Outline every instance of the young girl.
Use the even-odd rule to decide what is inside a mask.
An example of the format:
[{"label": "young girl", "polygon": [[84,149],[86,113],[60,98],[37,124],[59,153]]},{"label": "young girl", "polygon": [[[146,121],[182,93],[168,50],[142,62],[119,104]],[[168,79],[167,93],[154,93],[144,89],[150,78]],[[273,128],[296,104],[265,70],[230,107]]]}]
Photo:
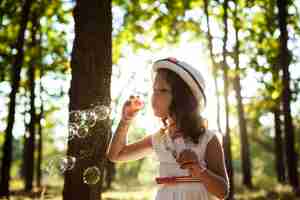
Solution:
[{"label": "young girl", "polygon": [[154,151],[157,155],[159,162],[159,176],[156,180],[160,185],[155,200],[208,200],[212,195],[220,199],[224,199],[229,191],[228,177],[226,171],[224,159],[224,155],[221,143],[215,133],[207,129],[205,121],[202,119],[199,112],[204,108],[206,101],[204,90],[205,86],[203,78],[200,72],[186,63],[177,60],[173,58],[166,58],[155,62],[153,66],[153,71],[155,74],[151,103],[155,116],[160,118],[164,125],[157,133],[147,136],[141,140],[131,144],[127,144],[127,132],[132,120],[136,115],[139,109],[139,97],[132,96],[125,103],[123,107],[121,120],[109,147],[107,155],[110,160],[116,162],[140,159]]}]

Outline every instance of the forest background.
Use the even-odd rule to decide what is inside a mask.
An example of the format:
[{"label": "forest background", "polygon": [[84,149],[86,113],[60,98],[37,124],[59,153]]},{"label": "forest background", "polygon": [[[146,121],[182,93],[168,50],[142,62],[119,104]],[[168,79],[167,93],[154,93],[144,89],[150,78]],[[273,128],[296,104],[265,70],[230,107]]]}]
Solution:
[{"label": "forest background", "polygon": [[149,101],[151,94],[151,64],[157,59],[172,56],[192,64],[204,74],[207,84],[208,106],[202,115],[208,119],[209,128],[219,131],[222,137],[228,172],[230,176],[231,190],[228,199],[295,199],[299,196],[300,112],[299,100],[300,80],[300,17],[299,13],[300,1],[270,0],[166,0],[162,1],[150,0],[103,0],[99,1],[91,0],[64,1],[52,0],[1,0],[0,5],[0,141],[1,152],[0,198],[10,196],[14,199],[131,199],[152,199],[157,187],[155,182],[157,159],[152,155],[142,160],[114,165],[105,158],[105,151],[120,118],[121,107],[130,94],[141,95],[146,105],[130,129],[128,140],[132,142],[158,129],[159,125],[153,117]]}]

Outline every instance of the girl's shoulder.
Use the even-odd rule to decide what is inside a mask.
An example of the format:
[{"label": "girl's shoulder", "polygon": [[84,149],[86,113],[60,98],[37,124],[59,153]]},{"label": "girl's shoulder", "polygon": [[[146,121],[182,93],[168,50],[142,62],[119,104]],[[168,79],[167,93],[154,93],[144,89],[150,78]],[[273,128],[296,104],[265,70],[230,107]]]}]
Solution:
[{"label": "girl's shoulder", "polygon": [[223,137],[222,133],[219,132],[219,131],[211,129],[206,129],[205,133],[199,138],[199,144],[202,144],[200,145],[206,147],[209,142],[215,137],[220,141],[221,144],[223,139]]}]

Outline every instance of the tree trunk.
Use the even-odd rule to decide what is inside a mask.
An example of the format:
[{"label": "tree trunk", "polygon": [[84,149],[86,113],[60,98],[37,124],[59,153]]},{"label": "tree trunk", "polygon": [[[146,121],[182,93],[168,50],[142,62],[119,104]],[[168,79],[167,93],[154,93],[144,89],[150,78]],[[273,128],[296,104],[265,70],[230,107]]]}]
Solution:
[{"label": "tree trunk", "polygon": [[0,190],[0,197],[5,196],[9,196],[9,191],[10,171],[12,160],[12,132],[15,119],[15,112],[16,96],[20,83],[20,74],[24,56],[24,51],[23,49],[25,32],[32,2],[32,0],[26,0],[22,8],[22,13],[20,19],[21,19],[20,26],[16,43],[17,54],[16,55],[12,66],[11,77],[12,82],[11,83],[12,88],[10,94],[10,100],[8,117],[7,121],[8,121],[3,149],[3,153],[1,173]]},{"label": "tree trunk", "polygon": [[38,150],[37,158],[36,171],[36,179],[37,187],[41,187],[42,175],[42,170],[41,165],[42,167],[42,161],[43,157],[42,155],[43,151],[42,150],[43,146],[43,142],[42,131],[43,131],[42,126],[42,122],[41,122],[43,118],[44,113],[43,104],[44,103],[42,103],[40,112],[38,116],[38,133],[37,131],[38,139],[38,146],[37,144]]},{"label": "tree trunk", "polygon": [[[272,69],[272,81],[275,87],[274,90],[280,92],[280,94],[276,99],[275,98],[273,103],[274,103],[273,107],[271,111],[273,115],[274,119],[274,125],[275,139],[274,143],[275,161],[275,169],[277,176],[277,180],[281,183],[285,183],[287,178],[286,177],[286,166],[285,159],[286,161],[285,155],[284,153],[285,149],[283,141],[282,124],[283,124],[281,119],[282,113],[282,90],[280,82],[280,77],[279,73],[280,71],[280,67],[278,64],[277,60],[272,58],[271,65],[273,66]],[[267,15],[268,10],[266,10],[266,16],[268,20],[268,23],[277,26],[276,22],[273,21],[273,18],[268,17],[268,13]],[[268,25],[268,31],[272,34],[274,34],[275,29],[270,25],[269,27]],[[272,2],[272,4],[271,8],[272,10],[276,9],[276,2],[274,2],[274,6]]]},{"label": "tree trunk", "polygon": [[29,70],[29,75],[30,99],[30,113],[29,132],[29,138],[26,139],[29,141],[25,144],[29,145],[26,147],[27,151],[26,161],[25,159],[24,161],[26,162],[25,183],[25,191],[29,192],[30,191],[31,191],[33,186],[33,182],[34,156],[35,136],[35,125],[36,121],[35,104],[34,102],[35,98],[34,90],[35,86],[34,80],[35,78],[34,72],[35,68],[33,63],[32,63]]},{"label": "tree trunk", "polygon": [[244,106],[242,102],[242,98],[241,91],[242,91],[239,74],[240,74],[240,66],[239,56],[240,52],[239,47],[240,49],[239,36],[239,25],[238,27],[239,20],[237,17],[237,2],[235,3],[234,16],[234,23],[235,33],[236,43],[234,51],[235,74],[235,79],[233,82],[236,95],[237,103],[239,128],[240,136],[242,165],[243,183],[246,187],[251,188],[253,187],[251,179],[252,175],[251,170],[251,165],[249,147],[248,137],[247,126],[245,118]]},{"label": "tree trunk", "polygon": [[27,178],[26,179],[28,168],[28,162],[26,162],[28,159],[28,148],[29,144],[28,146],[29,140],[29,125],[30,124],[26,123],[25,119],[25,115],[26,115],[28,111],[25,111],[24,114],[24,121],[25,131],[23,139],[24,139],[23,148],[23,150],[22,165],[21,172],[24,183],[25,186],[26,184],[26,180]]},{"label": "tree trunk", "polygon": [[[109,106],[111,101],[110,92],[110,88],[112,65],[112,40],[111,36],[112,30],[111,0],[77,0],[74,10],[75,30],[75,39],[73,45],[71,64],[72,72],[72,76],[70,92],[70,110],[80,110],[90,108],[91,104],[99,103],[103,105]],[[77,157],[75,169],[65,174],[65,181],[63,195],[63,199],[68,200],[72,199],[85,200],[92,200],[101,199],[102,181],[104,167],[107,160],[105,156],[106,149],[111,136],[110,125],[110,119],[100,121],[89,131],[89,135],[85,138],[81,139],[76,137],[68,142],[68,155]],[[95,184],[88,185],[83,182],[83,173],[85,169],[92,166],[99,167],[101,174],[101,180]],[[87,150],[90,154],[80,159],[80,153]]]},{"label": "tree trunk", "polygon": [[[28,71],[29,82],[30,96],[30,113],[29,132],[29,136],[27,145],[26,149],[28,154],[26,162],[26,170],[25,175],[26,173],[25,180],[25,191],[29,192],[33,189],[34,165],[35,139],[36,131],[35,129],[36,121],[35,96],[35,78],[36,62],[37,58],[32,56]],[[37,20],[38,20],[37,16],[33,15],[32,19],[31,42],[31,48],[37,48],[37,43],[36,39],[37,29],[38,28],[36,19]]]},{"label": "tree trunk", "polygon": [[288,170],[288,176],[289,182],[293,187],[294,189],[298,189],[299,185],[297,166],[297,156],[295,150],[294,131],[294,127],[292,121],[291,110],[290,106],[291,100],[290,79],[289,68],[289,63],[291,55],[289,53],[287,45],[288,40],[287,21],[288,14],[287,7],[287,0],[277,0],[278,14],[279,25],[280,31],[280,41],[279,62],[279,66],[281,67],[283,74],[282,73],[283,89],[283,94],[282,99],[283,103],[284,123],[285,140],[286,150],[286,154]]},{"label": "tree trunk", "polygon": [[[44,107],[42,95],[44,91],[44,89],[42,83],[42,79],[44,75],[44,72],[42,63],[38,63],[40,64],[40,84],[39,82],[40,92],[39,96],[41,103],[40,112],[38,116],[38,133],[37,131],[38,138],[38,152],[37,159],[36,172],[37,176],[36,177],[37,187],[41,187],[42,177],[42,170],[41,165],[42,167],[43,151],[43,136],[42,132],[43,130],[42,126],[42,122],[44,115]],[[39,54],[42,55],[41,50],[41,42],[42,34],[40,34],[39,41]],[[41,56],[40,57],[41,59]]]},{"label": "tree trunk", "polygon": [[[26,115],[28,111],[25,109],[24,112],[21,114],[23,114],[23,118],[25,130],[23,140],[24,140],[23,145],[23,149],[21,170],[21,176],[24,182],[24,186],[25,185],[25,181],[27,164],[26,160],[29,160],[27,159],[28,155],[28,149],[27,151],[28,144],[29,126],[29,125],[26,121]],[[28,99],[27,98],[27,91],[25,90],[24,98]],[[24,106],[24,108],[28,107],[27,106],[27,102],[26,100],[23,106]]]},{"label": "tree trunk", "polygon": [[275,107],[276,106],[273,111],[275,128],[275,156],[276,168],[277,178],[280,183],[285,183],[286,181],[285,170],[285,166],[284,159],[285,161],[284,151],[284,147],[282,139],[281,123],[282,123],[280,119],[280,105],[279,107],[276,103]]},{"label": "tree trunk", "polygon": [[116,173],[116,168],[115,163],[114,163],[110,161],[109,160],[106,164],[105,169],[105,179],[104,183],[105,183],[103,187],[104,190],[107,190],[111,188],[111,185],[115,177]]},{"label": "tree trunk", "polygon": [[218,131],[221,132],[220,115],[220,102],[219,89],[217,81],[217,65],[215,60],[215,56],[213,53],[213,48],[212,37],[210,29],[209,15],[208,8],[208,4],[209,6],[208,0],[204,0],[204,9],[206,17],[207,31],[207,37],[209,50],[210,56],[212,63],[212,72],[216,94],[215,93],[217,100],[217,121]]},{"label": "tree trunk", "polygon": [[228,0],[224,0],[223,5],[223,9],[224,13],[223,18],[224,29],[223,48],[223,69],[224,89],[224,98],[225,104],[226,124],[226,130],[224,138],[224,150],[226,157],[226,165],[229,177],[230,183],[230,190],[228,198],[231,199],[233,198],[234,190],[233,167],[232,163],[231,142],[230,135],[229,114],[229,102],[228,98],[229,92],[228,93],[229,88],[228,71],[228,66],[226,57],[227,55],[227,50],[228,30],[228,26],[227,22],[228,18]]}]

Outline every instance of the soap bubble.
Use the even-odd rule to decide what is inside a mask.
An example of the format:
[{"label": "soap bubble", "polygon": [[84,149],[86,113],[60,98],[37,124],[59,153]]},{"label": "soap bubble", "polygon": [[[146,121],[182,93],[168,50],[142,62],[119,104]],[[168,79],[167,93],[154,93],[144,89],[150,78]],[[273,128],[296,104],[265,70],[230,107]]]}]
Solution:
[{"label": "soap bubble", "polygon": [[72,170],[74,167],[76,162],[76,158],[72,156],[57,156],[51,159],[46,167],[46,170],[49,175],[60,175],[66,172],[67,171]]},{"label": "soap bubble", "polygon": [[84,125],[81,125],[78,130],[77,132],[77,136],[80,138],[84,138],[88,136],[89,132],[89,130],[88,126]]},{"label": "soap bubble", "polygon": [[100,169],[99,171],[98,167],[94,166],[92,167],[90,167],[86,169],[85,170],[83,173],[83,181],[85,184],[92,185],[96,184],[100,179]]},{"label": "soap bubble", "polygon": [[94,127],[96,124],[97,120],[97,116],[95,112],[96,111],[91,110],[87,110],[85,113],[86,117],[86,125],[89,127]]},{"label": "soap bubble", "polygon": [[77,110],[73,110],[75,111],[71,111],[69,114],[70,121],[76,123],[80,123],[81,119],[81,111]]},{"label": "soap bubble", "polygon": [[69,129],[69,133],[68,138],[69,140],[73,139],[75,135],[77,135],[79,128],[79,126],[75,123],[70,123],[68,127]]},{"label": "soap bubble", "polygon": [[71,140],[75,135],[79,138],[84,138],[88,136],[89,134],[89,129],[95,126],[97,122],[97,120],[102,120],[106,119],[109,115],[110,113],[110,109],[108,106],[102,105],[97,105],[92,108],[84,110],[75,110],[70,112],[69,117],[70,117],[69,132],[68,139]]},{"label": "soap bubble", "polygon": [[109,116],[110,112],[110,108],[108,106],[102,105],[97,105],[96,107],[95,105],[94,111],[96,115],[98,120],[104,120]]},{"label": "soap bubble", "polygon": [[75,165],[76,161],[76,158],[72,156],[65,156],[67,157],[63,157],[61,160],[61,169],[64,171],[69,171],[73,169]]}]

